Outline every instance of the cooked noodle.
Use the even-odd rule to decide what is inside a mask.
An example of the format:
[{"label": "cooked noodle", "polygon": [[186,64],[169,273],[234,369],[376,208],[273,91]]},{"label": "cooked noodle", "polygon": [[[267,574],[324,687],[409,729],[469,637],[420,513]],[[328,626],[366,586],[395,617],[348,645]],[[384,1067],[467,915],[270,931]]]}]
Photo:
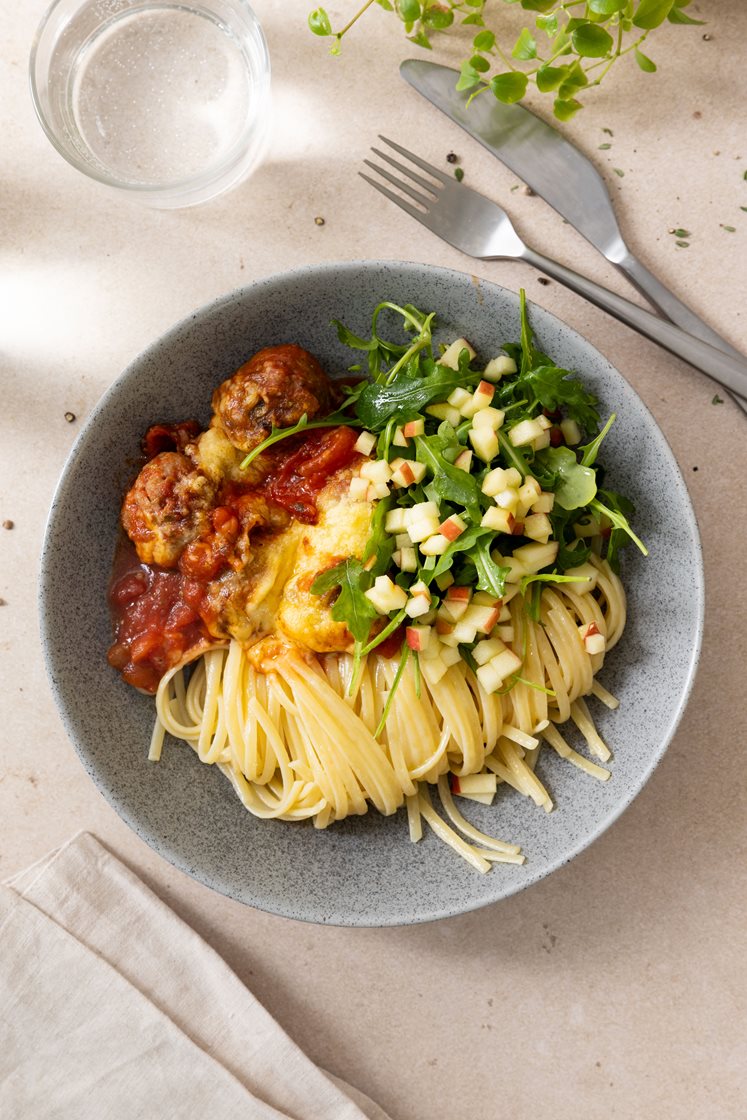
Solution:
[{"label": "cooked noodle", "polygon": [[[156,697],[158,716],[149,757],[158,759],[165,732],[191,744],[203,763],[218,765],[233,785],[244,806],[257,817],[296,821],[309,818],[320,828],[374,806],[381,814],[390,815],[406,802],[412,839],[422,835],[421,818],[481,872],[493,861],[523,862],[518,846],[482,834],[461,816],[451,797],[448,776],[493,775],[549,812],[552,798],[534,770],[543,743],[586,772],[604,781],[610,772],[572,749],[555,726],[571,720],[585,739],[590,754],[603,763],[611,752],[597,733],[584,698],[593,693],[610,707],[617,702],[594,680],[605,654],[588,654],[578,628],[593,621],[611,649],[625,626],[625,598],[622,585],[605,560],[591,557],[599,575],[594,591],[580,593],[567,583],[545,584],[541,595],[539,622],[531,620],[518,593],[509,602],[512,647],[523,662],[518,679],[503,692],[487,693],[463,659],[434,683],[408,659],[396,688],[382,730],[376,736],[398,668],[398,661],[372,653],[365,657],[356,678],[350,654],[309,655],[296,646],[258,671],[248,652],[236,641],[211,647],[190,664],[182,664],[163,676]],[[443,807],[454,828],[435,813],[427,786],[437,784]],[[475,799],[491,801],[491,794],[475,793]]]}]

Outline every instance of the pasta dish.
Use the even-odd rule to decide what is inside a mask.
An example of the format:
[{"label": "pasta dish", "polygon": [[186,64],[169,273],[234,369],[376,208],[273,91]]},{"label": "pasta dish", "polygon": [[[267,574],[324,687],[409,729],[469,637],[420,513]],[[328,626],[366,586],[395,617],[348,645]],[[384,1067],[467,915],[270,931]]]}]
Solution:
[{"label": "pasta dish", "polygon": [[[625,596],[618,572],[620,547],[632,541],[646,552],[629,525],[630,502],[605,488],[596,456],[616,416],[601,425],[596,400],[574,373],[560,368],[535,346],[521,292],[521,340],[484,361],[463,337],[439,351],[433,342],[434,315],[384,302],[375,309],[370,336],[360,337],[336,321],[338,337],[361,359],[331,378],[312,354],[287,341],[259,351],[214,390],[209,426],[191,420],[153,424],[143,438],[144,462],[121,507],[122,537],[109,590],[115,636],[108,659],[130,685],[155,696],[156,717],[149,758],[159,759],[166,732],[192,745],[202,762],[221,768],[246,808],[258,817],[313,822],[318,829],[373,807],[386,816],[406,805],[411,839],[420,839],[424,822],[481,872],[496,862],[523,863],[520,845],[478,831],[457,807],[457,799],[491,804],[500,785],[509,786],[548,812],[554,807],[536,768],[542,750],[550,749],[599,780],[608,779],[610,751],[595,728],[587,697],[617,706],[596,676],[625,626]],[[587,745],[578,751],[559,728],[569,722]],[[405,330],[392,342],[393,319]]]}]

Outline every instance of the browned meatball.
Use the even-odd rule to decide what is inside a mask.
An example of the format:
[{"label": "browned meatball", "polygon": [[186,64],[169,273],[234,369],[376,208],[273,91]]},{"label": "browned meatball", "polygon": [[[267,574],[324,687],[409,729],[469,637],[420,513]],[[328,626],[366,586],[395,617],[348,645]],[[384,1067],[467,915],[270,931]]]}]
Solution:
[{"label": "browned meatball", "polygon": [[218,422],[234,445],[244,451],[249,451],[269,435],[272,427],[283,428],[296,424],[305,413],[310,420],[331,412],[339,398],[336,390],[319,363],[311,354],[295,344],[283,344],[262,349],[216,389],[213,395],[212,404]]},{"label": "browned meatball", "polygon": [[123,527],[135,545],[139,559],[145,563],[152,563],[168,568],[175,567],[184,547],[207,530],[210,524],[209,516],[215,500],[215,487],[181,452],[161,452],[144,466],[124,500],[121,517]]}]

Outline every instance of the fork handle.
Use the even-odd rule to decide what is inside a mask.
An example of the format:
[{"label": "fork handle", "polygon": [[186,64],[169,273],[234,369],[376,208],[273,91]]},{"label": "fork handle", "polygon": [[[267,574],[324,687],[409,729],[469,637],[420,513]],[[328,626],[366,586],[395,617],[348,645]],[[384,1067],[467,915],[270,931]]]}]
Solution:
[{"label": "fork handle", "polygon": [[[628,250],[621,259],[611,261],[641,293],[668,319],[687,332],[727,354],[739,359],[742,355],[679,299]],[[747,413],[747,401],[734,395],[733,400]]]},{"label": "fork handle", "polygon": [[724,352],[636,305],[559,263],[530,249],[520,254],[520,259],[552,277],[651,340],[683,359],[747,401],[747,360],[736,352],[736,357]]}]

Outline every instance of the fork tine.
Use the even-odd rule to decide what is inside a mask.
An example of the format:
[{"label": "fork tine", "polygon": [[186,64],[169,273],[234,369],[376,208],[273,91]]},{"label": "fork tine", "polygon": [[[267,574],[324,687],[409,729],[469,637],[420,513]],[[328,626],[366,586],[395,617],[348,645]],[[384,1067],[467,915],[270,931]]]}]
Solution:
[{"label": "fork tine", "polygon": [[435,184],[425,179],[414,171],[374,146],[372,150],[376,155],[417,183],[432,194],[436,195],[441,188]]},{"label": "fork tine", "polygon": [[433,166],[428,163],[424,160],[383,135],[379,134],[380,139],[394,149],[401,155],[413,162],[423,170],[430,174],[440,181],[444,185],[451,182],[450,178]]},{"label": "fork tine", "polygon": [[427,209],[433,203],[433,198],[428,198],[404,182],[394,176],[384,168],[380,167],[368,159],[364,159],[364,163],[378,174],[422,206]]},{"label": "fork tine", "polygon": [[428,228],[431,228],[431,224],[428,218],[428,214],[412,206],[400,196],[391,191],[382,184],[373,179],[364,173],[360,171],[357,174],[377,190],[388,198],[398,206],[424,225]]}]

